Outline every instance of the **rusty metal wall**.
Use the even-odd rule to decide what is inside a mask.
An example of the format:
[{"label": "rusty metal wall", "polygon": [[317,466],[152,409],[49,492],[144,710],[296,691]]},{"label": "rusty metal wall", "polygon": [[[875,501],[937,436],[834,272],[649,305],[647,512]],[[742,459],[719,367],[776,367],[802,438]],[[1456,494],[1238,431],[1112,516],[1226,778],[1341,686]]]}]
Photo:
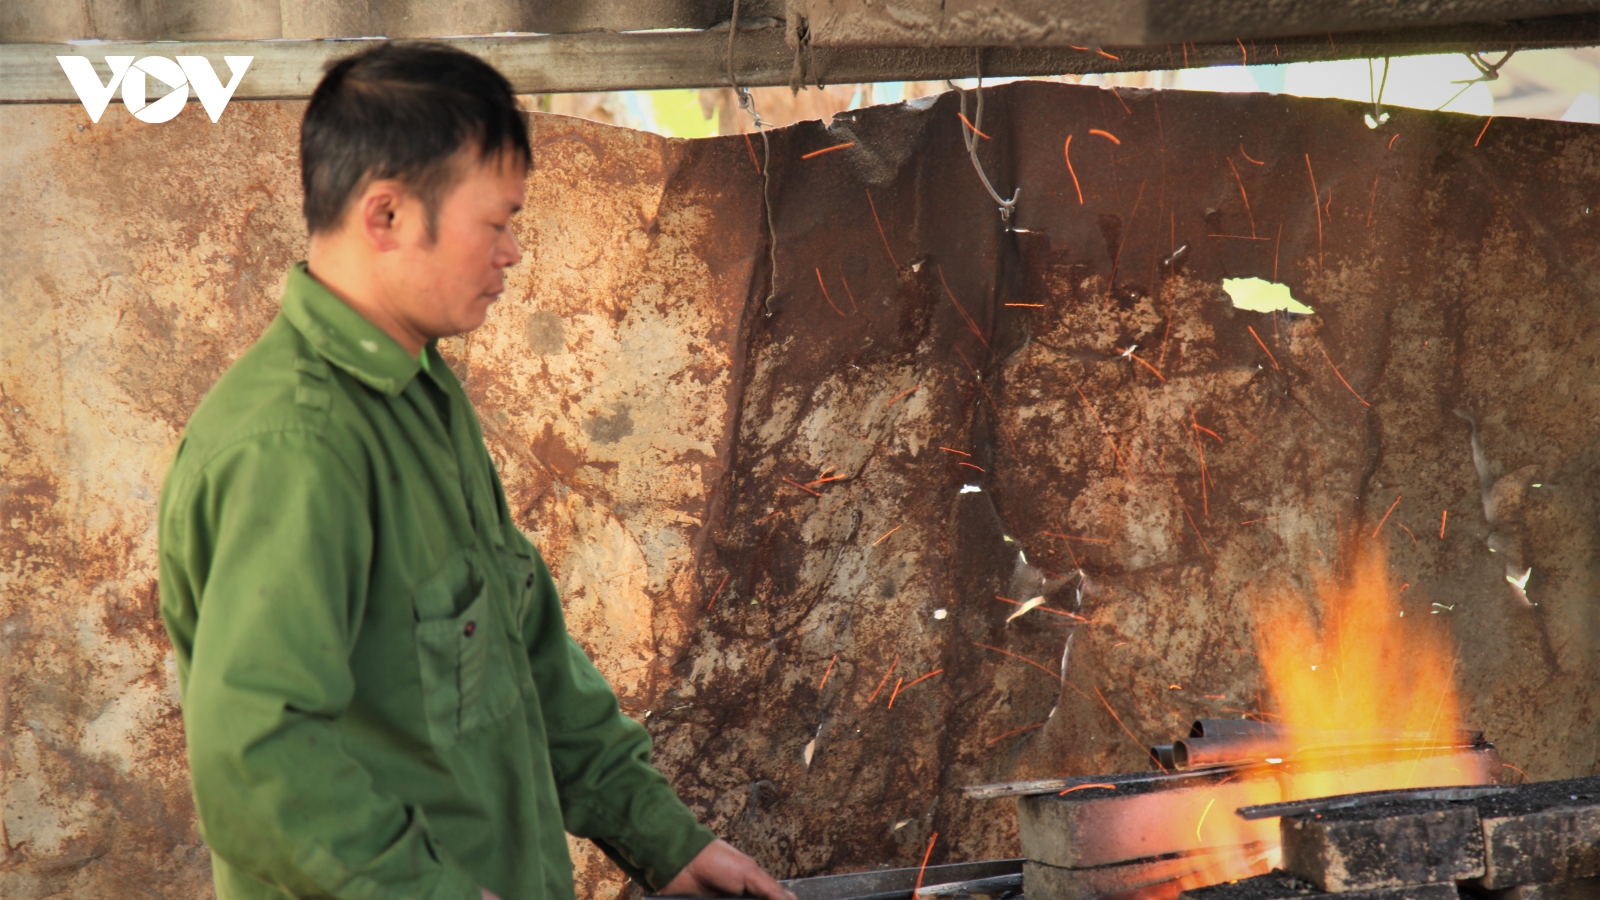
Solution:
[{"label": "rusty metal wall", "polygon": [[[959,799],[966,782],[1143,767],[1138,743],[1173,734],[1188,717],[1254,708],[1258,691],[1247,599],[1270,590],[1301,597],[1316,577],[1336,576],[1353,536],[1381,529],[1406,610],[1454,631],[1471,720],[1534,778],[1596,771],[1597,442],[1600,140],[1591,126],[1397,112],[1384,130],[1367,130],[1356,104],[1262,96],[1209,96],[1020,83],[987,91],[980,157],[1002,191],[1022,185],[1015,232],[1004,232],[966,157],[956,96],[802,124],[771,135],[775,270],[766,255],[757,137],[678,142],[558,117],[535,117],[536,166],[521,230],[530,254],[485,328],[447,348],[472,393],[519,518],[550,558],[576,635],[657,739],[659,763],[711,824],[784,876],[917,862],[935,830],[934,862],[1015,852],[1012,812]],[[237,102],[216,127],[198,116],[147,126],[113,110],[95,127],[75,105],[0,108],[0,464],[0,896],[204,896],[207,860],[193,828],[171,670],[154,600],[153,514],[158,482],[185,418],[211,382],[269,321],[284,267],[303,252],[293,160],[298,104]],[[1219,291],[1222,276],[1275,275],[1318,313],[1293,319],[1234,310]],[[603,859],[579,848],[584,895],[613,897],[622,885]],[[1008,625],[998,594],[1074,609],[1093,624],[1034,612]],[[1507,558],[1532,569],[1524,607],[1505,582]],[[1459,408],[1480,422],[1481,478]]]}]

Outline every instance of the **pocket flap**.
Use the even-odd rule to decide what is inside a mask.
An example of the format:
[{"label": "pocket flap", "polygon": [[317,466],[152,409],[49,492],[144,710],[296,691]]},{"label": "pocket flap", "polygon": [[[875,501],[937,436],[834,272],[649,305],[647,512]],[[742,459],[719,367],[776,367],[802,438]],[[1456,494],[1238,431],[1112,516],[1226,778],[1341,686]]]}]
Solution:
[{"label": "pocket flap", "polygon": [[417,584],[413,592],[413,603],[416,620],[422,622],[452,618],[474,601],[482,592],[483,580],[465,551],[458,551],[450,556],[437,572]]}]

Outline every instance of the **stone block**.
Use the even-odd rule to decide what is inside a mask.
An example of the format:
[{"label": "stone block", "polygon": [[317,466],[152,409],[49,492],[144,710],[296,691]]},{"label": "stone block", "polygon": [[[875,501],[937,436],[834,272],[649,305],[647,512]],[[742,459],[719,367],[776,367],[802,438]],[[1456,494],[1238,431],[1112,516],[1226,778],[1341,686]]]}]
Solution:
[{"label": "stone block", "polygon": [[1281,818],[1283,870],[1329,893],[1449,882],[1482,876],[1485,872],[1482,833],[1476,810],[1471,805],[1420,801],[1395,801]]},{"label": "stone block", "polygon": [[1319,900],[1323,898],[1330,900],[1460,900],[1459,891],[1453,883],[1399,886],[1330,894],[1318,891],[1309,883],[1289,876],[1279,870],[1267,874],[1231,883],[1187,890],[1179,895],[1178,900]]},{"label": "stone block", "polygon": [[1160,776],[1111,776],[1104,781],[1116,787],[1078,789],[1064,796],[1049,794],[1028,796],[1019,799],[1019,828],[1023,855],[1029,860],[1064,869],[1078,869],[1153,858],[1211,847],[1234,846],[1277,839],[1277,826],[1272,820],[1244,821],[1233,814],[1238,807],[1282,800],[1279,782],[1271,773],[1198,773]]},{"label": "stone block", "polygon": [[1524,885],[1506,889],[1486,892],[1481,895],[1486,900],[1593,900],[1600,897],[1600,878],[1582,878],[1562,882]]},{"label": "stone block", "polygon": [[[1565,781],[1533,783],[1508,794],[1471,801],[1481,820],[1486,854],[1484,875],[1477,885],[1490,890],[1507,889],[1522,885],[1556,884],[1600,876],[1600,776]],[[1600,896],[1600,891],[1586,896]]]}]

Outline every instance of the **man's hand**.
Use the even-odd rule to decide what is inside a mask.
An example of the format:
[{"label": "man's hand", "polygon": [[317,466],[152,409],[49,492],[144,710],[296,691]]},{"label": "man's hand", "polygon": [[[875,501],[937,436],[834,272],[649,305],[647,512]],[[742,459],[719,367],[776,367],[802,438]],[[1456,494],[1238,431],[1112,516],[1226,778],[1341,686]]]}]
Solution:
[{"label": "man's hand", "polygon": [[662,889],[661,894],[667,896],[726,896],[763,898],[767,900],[796,900],[795,895],[784,888],[752,859],[719,838],[704,849]]},{"label": "man's hand", "polygon": [[485,888],[480,888],[481,894],[481,900],[500,900],[500,898],[492,892]]}]

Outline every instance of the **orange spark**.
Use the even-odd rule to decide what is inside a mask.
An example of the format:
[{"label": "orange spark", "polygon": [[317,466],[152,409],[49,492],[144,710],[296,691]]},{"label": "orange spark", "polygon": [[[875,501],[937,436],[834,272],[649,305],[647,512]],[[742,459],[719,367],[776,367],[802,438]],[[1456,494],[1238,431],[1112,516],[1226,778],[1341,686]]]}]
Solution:
[{"label": "orange spark", "polygon": [[753,149],[753,144],[748,133],[744,133],[744,137],[748,152],[756,171],[760,174],[761,166]]},{"label": "orange spark", "polygon": [[1214,431],[1204,426],[1199,425],[1193,409],[1191,407],[1191,421],[1193,426],[1197,431],[1202,432],[1211,436],[1220,443],[1224,443],[1223,439]]},{"label": "orange spark", "polygon": [[1247,325],[1247,329],[1272,362],[1275,369],[1281,370],[1281,366],[1277,362],[1274,356],[1259,336],[1254,330],[1252,326]]},{"label": "orange spark", "polygon": [[947,447],[940,445],[938,449],[968,457],[971,457],[970,453]]},{"label": "orange spark", "polygon": [[1305,158],[1313,192],[1313,203],[1317,216],[1319,247],[1319,271],[1323,264],[1323,237],[1322,208],[1320,200],[1320,192],[1317,187],[1311,162],[1309,158],[1309,153],[1305,153]]},{"label": "orange spark", "polygon": [[1234,176],[1240,191],[1250,224],[1252,239],[1256,234],[1256,230],[1253,215],[1248,197],[1240,176],[1230,157],[1228,157],[1227,161]]},{"label": "orange spark", "polygon": [[1388,144],[1386,149],[1392,149],[1393,146],[1399,135],[1397,132],[1396,134],[1392,136]]},{"label": "orange spark", "polygon": [[913,899],[920,889],[924,876],[924,872],[938,836],[938,832],[934,831],[930,840],[927,849],[918,872],[918,876],[912,893]]},{"label": "orange spark", "polygon": [[991,137],[977,129],[967,118],[963,113],[958,112],[958,116],[964,125],[977,136],[990,141]]},{"label": "orange spark", "polygon": [[1439,535],[1441,541],[1445,537],[1448,513],[1448,510],[1442,510],[1441,515],[1441,525]]},{"label": "orange spark", "polygon": [[1042,665],[1028,658],[997,647],[974,642],[974,646],[984,648],[1024,662],[1046,674],[1058,681],[1065,682],[1061,676]]},{"label": "orange spark", "polygon": [[782,480],[788,484],[819,498],[823,496],[821,493],[801,483],[795,481],[784,476]]},{"label": "orange spark", "polygon": [[879,693],[898,664],[900,658],[900,654],[897,654],[879,684],[874,691],[869,697],[867,703],[871,704]]},{"label": "orange spark", "polygon": [[989,346],[981,331],[974,320],[966,311],[954,294],[942,273],[942,266],[936,264],[936,269],[939,275],[942,285],[969,329],[978,337],[987,350]]},{"label": "orange spark", "polygon": [[1116,790],[1116,785],[1108,783],[1093,783],[1080,785],[1065,789],[1059,792],[1057,796],[1063,796],[1067,794],[1086,789],[1105,789]]},{"label": "orange spark", "polygon": [[837,659],[837,654],[834,654],[827,667],[818,688],[819,694],[824,688]]},{"label": "orange spark", "polygon": [[898,394],[886,403],[886,408],[891,407],[897,402],[922,387],[923,386],[919,384]]},{"label": "orange spark", "polygon": [[818,156],[836,151],[846,149],[855,146],[855,142],[848,142],[813,151],[803,155],[801,160],[808,160]]},{"label": "orange spark", "polygon": [[1094,689],[1097,696],[1116,722],[1135,744],[1143,750],[1144,744],[1128,729],[1119,716],[1106,700],[1097,685]]},{"label": "orange spark", "polygon": [[[1076,614],[1041,605],[1035,608],[1037,610],[1058,615],[1064,617],[1077,620],[1083,623],[1087,624],[1092,621]],[[1020,602],[1000,595],[995,595],[995,599],[1013,605],[1019,606],[1024,605]]]},{"label": "orange spark", "polygon": [[1256,165],[1264,165],[1264,161],[1257,160],[1251,157],[1244,148],[1241,141],[1239,146],[1242,156],[1249,162]]},{"label": "orange spark", "polygon": [[1154,366],[1145,360],[1138,357],[1131,350],[1127,352],[1127,356],[1134,361],[1142,365],[1154,374],[1163,384],[1167,381],[1158,369]]},{"label": "orange spark", "polygon": [[1075,388],[1083,402],[1091,412],[1111,447],[1116,457],[1124,470],[1130,484],[1135,482],[1127,463],[1110,432],[1090,401],[1080,388]]},{"label": "orange spark", "polygon": [[1164,460],[1158,456],[1158,468],[1174,493],[1178,500],[1187,520],[1193,529],[1202,548],[1207,555],[1214,563],[1215,559],[1197,525],[1188,509],[1187,505],[1170,476],[1164,468]]},{"label": "orange spark", "polygon": [[962,461],[957,464],[963,466],[970,467],[975,469],[981,472],[987,472],[983,468],[974,464]]},{"label": "orange spark", "polygon": [[1473,146],[1476,148],[1487,130],[1494,116],[1490,116],[1485,122],[1483,128],[1475,140]]},{"label": "orange spark", "polygon": [[1335,366],[1319,341],[1315,341],[1321,353],[1343,385],[1365,406],[1370,408],[1371,404],[1364,400],[1349,383],[1340,372],[1336,365]]},{"label": "orange spark", "polygon": [[1084,199],[1080,184],[1070,159],[1070,146],[1073,135],[1069,135],[1066,139],[1064,147],[1064,154],[1067,168],[1072,179],[1080,204],[1084,205]]},{"label": "orange spark", "polygon": [[[907,691],[912,687],[919,683],[935,676],[943,673],[944,669],[940,668],[915,679],[902,687],[896,688],[895,697],[900,692]],[[895,698],[892,695],[889,706],[891,709]]]},{"label": "orange spark", "polygon": [[1281,248],[1281,238],[1284,224],[1280,222],[1274,250],[1274,260],[1273,277],[1272,279],[1275,283],[1278,279],[1278,274],[1279,252]]},{"label": "orange spark", "polygon": [[818,282],[827,303],[834,311],[842,317],[846,315],[842,311],[832,300],[824,281],[820,273],[820,268],[814,268]]},{"label": "orange spark", "polygon": [[708,603],[706,609],[710,610],[731,576],[731,573],[725,573],[724,577]]},{"label": "orange spark", "polygon": [[902,522],[902,525],[898,525],[893,528],[871,544],[874,547],[886,540],[890,536],[904,526]]},{"label": "orange spark", "polygon": [[1121,142],[1115,135],[1107,131],[1099,129],[1090,129],[1088,133],[1092,135],[1096,135],[1101,136],[1109,140],[1114,144],[1120,146]]},{"label": "orange spark", "polygon": [[841,268],[840,278],[845,287],[847,292],[847,296],[850,301],[852,308],[852,313],[858,312],[858,306],[853,296],[853,292],[849,284],[846,276]]},{"label": "orange spark", "polygon": [[1376,538],[1381,529],[1388,519],[1402,498],[1401,494],[1397,496],[1395,500],[1388,509],[1372,533],[1371,537]]},{"label": "orange spark", "polygon": [[887,240],[882,224],[875,207],[875,203],[869,189],[865,190],[874,221],[881,238],[884,246],[893,264],[897,270],[900,268],[898,262],[893,253]]},{"label": "orange spark", "polygon": [[1107,544],[1111,543],[1110,539],[1081,536],[1075,536],[1046,531],[1043,534],[1067,541],[1073,541],[1086,543],[1103,544]]},{"label": "orange spark", "polygon": [[1100,48],[1096,48],[1095,51],[1100,56],[1110,59],[1120,61],[1120,57],[1114,55],[1107,52]]},{"label": "orange spark", "polygon": [[892,709],[893,704],[901,689],[904,680],[903,676],[898,679],[895,687],[892,691],[891,696],[888,702],[887,708]]},{"label": "orange spark", "polygon": [[[1114,97],[1124,109],[1125,114],[1132,115],[1131,111],[1125,102],[1121,97],[1115,86],[1109,86],[1110,89]],[[1110,57],[1114,59],[1117,57]]]}]

